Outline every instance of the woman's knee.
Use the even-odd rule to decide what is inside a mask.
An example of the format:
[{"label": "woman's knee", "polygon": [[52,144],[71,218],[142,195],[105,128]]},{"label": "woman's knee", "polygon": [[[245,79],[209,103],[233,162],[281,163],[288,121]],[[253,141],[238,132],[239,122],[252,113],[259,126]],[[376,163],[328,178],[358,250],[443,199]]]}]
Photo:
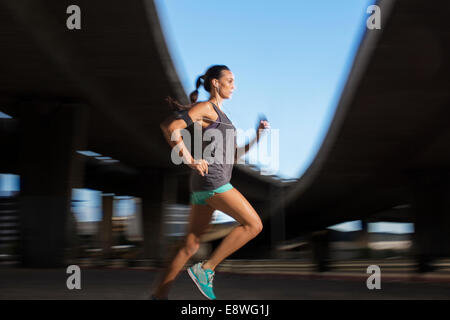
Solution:
[{"label": "woman's knee", "polygon": [[191,256],[195,254],[198,250],[200,246],[200,238],[192,234],[190,234],[186,237],[183,249],[185,253],[189,256]]},{"label": "woman's knee", "polygon": [[253,221],[249,224],[245,226],[247,230],[248,234],[249,232],[252,237],[255,237],[262,231],[263,227],[262,221],[259,219]]}]

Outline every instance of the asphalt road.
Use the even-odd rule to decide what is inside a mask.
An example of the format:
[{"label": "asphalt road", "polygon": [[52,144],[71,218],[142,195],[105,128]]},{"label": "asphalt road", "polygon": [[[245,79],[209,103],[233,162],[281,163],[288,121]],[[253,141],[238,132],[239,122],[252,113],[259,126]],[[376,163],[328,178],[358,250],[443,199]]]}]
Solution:
[{"label": "asphalt road", "polygon": [[[217,272],[214,282],[215,292],[218,299],[223,300],[271,300],[340,299],[450,299],[450,284],[384,281],[381,278],[381,290],[368,290],[365,280],[306,279],[295,275],[272,275],[240,274],[221,272]],[[81,268],[81,290],[68,290],[66,284],[68,276],[65,269],[38,269],[0,268],[0,299],[96,299],[107,300],[114,299],[139,300],[146,299],[151,290],[157,276],[157,271],[125,269],[101,269]],[[175,282],[169,298],[173,300],[205,300],[190,279],[186,271],[182,271]]]}]

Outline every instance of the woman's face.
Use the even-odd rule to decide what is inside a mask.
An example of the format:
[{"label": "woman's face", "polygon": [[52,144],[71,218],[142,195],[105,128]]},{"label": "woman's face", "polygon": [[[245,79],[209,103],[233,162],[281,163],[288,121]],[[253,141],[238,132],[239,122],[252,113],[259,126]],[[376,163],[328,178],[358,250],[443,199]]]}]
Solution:
[{"label": "woman's face", "polygon": [[230,99],[235,88],[234,83],[234,76],[232,72],[228,70],[224,70],[221,72],[221,76],[218,80],[219,93],[222,99]]}]

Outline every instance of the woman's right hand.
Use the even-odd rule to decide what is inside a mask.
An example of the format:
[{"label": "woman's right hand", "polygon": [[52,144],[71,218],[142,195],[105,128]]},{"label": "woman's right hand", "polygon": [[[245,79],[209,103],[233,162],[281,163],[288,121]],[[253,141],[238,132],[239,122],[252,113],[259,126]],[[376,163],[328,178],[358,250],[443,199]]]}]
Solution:
[{"label": "woman's right hand", "polygon": [[206,160],[202,159],[198,160],[194,160],[194,162],[188,165],[190,168],[196,171],[196,173],[200,174],[201,176],[205,176],[203,175],[208,174],[208,163]]}]

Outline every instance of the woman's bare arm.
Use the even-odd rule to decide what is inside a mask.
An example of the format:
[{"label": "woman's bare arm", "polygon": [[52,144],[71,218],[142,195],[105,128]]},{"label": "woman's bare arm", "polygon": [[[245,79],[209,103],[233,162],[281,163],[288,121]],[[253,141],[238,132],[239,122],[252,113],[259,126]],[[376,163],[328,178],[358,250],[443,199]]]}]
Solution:
[{"label": "woman's bare arm", "polygon": [[235,157],[235,161],[236,163],[237,159],[241,157],[246,154],[255,143],[259,142],[261,135],[264,131],[263,129],[270,129],[270,125],[268,121],[262,120],[261,121],[256,133],[256,137],[252,139],[249,143],[242,147],[237,147],[236,150]]},{"label": "woman's bare arm", "polygon": [[[196,160],[194,159],[188,150],[184,142],[181,134],[181,130],[187,128],[187,123],[182,119],[175,119],[171,116],[162,122],[160,126],[165,138],[169,144],[171,148],[177,147],[179,150],[179,154],[182,158],[183,162],[203,176],[203,175],[208,173],[208,164],[204,159]],[[211,110],[208,102],[200,102],[188,110],[188,114],[194,123],[203,121],[202,119],[210,116]]]}]

